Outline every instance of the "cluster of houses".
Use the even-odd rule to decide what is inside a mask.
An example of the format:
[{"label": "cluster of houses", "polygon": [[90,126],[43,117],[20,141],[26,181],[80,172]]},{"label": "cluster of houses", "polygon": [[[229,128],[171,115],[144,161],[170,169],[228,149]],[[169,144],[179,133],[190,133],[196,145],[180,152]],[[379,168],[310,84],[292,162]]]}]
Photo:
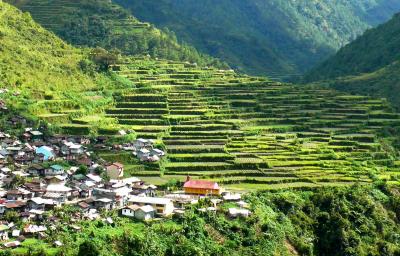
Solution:
[{"label": "cluster of houses", "polygon": [[161,160],[161,158],[165,156],[165,152],[161,150],[154,147],[154,140],[150,139],[143,139],[141,138],[136,140],[130,145],[129,145],[133,152],[133,155],[137,157],[141,162],[157,162]]},{"label": "cluster of houses", "polygon": [[[222,189],[214,182],[187,179],[180,193],[167,193],[158,191],[156,186],[147,184],[135,177],[124,178],[124,165],[118,162],[108,163],[101,159],[93,160],[93,154],[88,148],[96,148],[100,143],[93,145],[89,139],[79,136],[46,136],[40,131],[27,128],[19,138],[14,137],[9,134],[0,132],[0,215],[4,216],[11,211],[19,215],[22,222],[27,224],[22,228],[16,226],[12,223],[0,222],[0,240],[29,236],[44,237],[49,226],[45,224],[48,219],[47,212],[55,208],[65,205],[75,206],[81,219],[93,220],[100,218],[101,212],[117,209],[122,216],[146,221],[157,218],[183,213],[186,205],[195,204],[201,196],[216,196],[221,199],[216,204],[223,201],[236,201],[241,204],[240,195],[224,194]],[[153,148],[154,141],[139,139],[133,143],[123,147],[131,147],[138,158],[143,161],[158,161],[165,153]],[[238,209],[228,211],[231,217],[248,216],[249,212],[243,205],[238,204]],[[13,247],[18,246],[21,239],[3,244],[7,247]]]}]

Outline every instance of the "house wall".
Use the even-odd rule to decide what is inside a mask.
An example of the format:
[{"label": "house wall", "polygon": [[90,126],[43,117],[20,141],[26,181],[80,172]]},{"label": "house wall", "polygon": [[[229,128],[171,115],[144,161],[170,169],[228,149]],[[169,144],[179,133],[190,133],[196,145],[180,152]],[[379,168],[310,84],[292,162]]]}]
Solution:
[{"label": "house wall", "polygon": [[0,239],[4,241],[5,240],[9,240],[8,232],[6,231],[2,232],[0,232]]},{"label": "house wall", "polygon": [[149,220],[153,218],[154,216],[154,212],[148,213],[146,213],[140,210],[137,210],[135,213],[135,218],[139,219],[140,220]]},{"label": "house wall", "polygon": [[172,214],[174,209],[174,206],[172,202],[167,204],[152,204],[144,203],[130,202],[130,204],[136,204],[140,206],[151,205],[155,210],[157,214],[168,215]]},{"label": "house wall", "polygon": [[135,216],[134,211],[133,211],[130,209],[122,209],[122,215],[130,217],[134,217]]},{"label": "house wall", "polygon": [[174,210],[174,206],[172,202],[170,203],[165,205],[164,212],[163,211],[164,215],[170,215],[172,214]]},{"label": "house wall", "polygon": [[198,188],[184,188],[185,193],[188,194],[204,195],[208,194],[207,195],[211,194],[212,195],[220,195],[220,190],[214,190]]}]

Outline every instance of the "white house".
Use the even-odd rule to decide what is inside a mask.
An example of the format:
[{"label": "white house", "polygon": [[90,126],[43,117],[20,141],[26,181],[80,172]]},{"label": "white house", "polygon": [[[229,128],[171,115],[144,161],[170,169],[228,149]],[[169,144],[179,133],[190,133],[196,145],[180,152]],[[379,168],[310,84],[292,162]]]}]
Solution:
[{"label": "white house", "polygon": [[131,217],[135,217],[135,211],[139,209],[140,207],[136,205],[130,205],[125,207],[121,210],[121,214],[124,216]]},{"label": "white house", "polygon": [[152,149],[150,153],[152,155],[156,155],[160,157],[165,156],[165,152],[159,149]]},{"label": "white house", "polygon": [[145,221],[153,219],[155,215],[155,210],[152,206],[148,205],[146,205],[141,207],[135,211],[135,216],[134,216],[136,219]]},{"label": "white house", "polygon": [[150,197],[146,197],[132,196],[128,201],[128,205],[136,204],[140,206],[150,205],[151,206],[155,209],[156,213],[162,215],[167,216],[172,214],[174,209],[174,206],[172,200],[167,198]]},{"label": "white house", "polygon": [[70,153],[73,154],[82,154],[84,153],[84,149],[82,145],[78,144],[73,144],[75,145],[70,146]]},{"label": "white house", "polygon": [[98,175],[90,173],[91,174],[88,174],[85,176],[91,180],[96,183],[100,183],[102,180],[102,178]]},{"label": "white house", "polygon": [[245,209],[229,208],[228,211],[229,216],[233,218],[240,217],[249,217],[251,213],[249,210]]},{"label": "white house", "polygon": [[61,147],[61,150],[62,154],[66,155],[75,154],[75,155],[79,154],[83,154],[84,152],[84,147],[80,144],[76,144],[72,142],[67,142],[65,141]]},{"label": "white house", "polygon": [[241,199],[241,194],[237,193],[228,193],[224,195],[223,196],[223,200],[226,201],[240,201]]},{"label": "white house", "polygon": [[9,226],[5,225],[0,225],[0,240],[8,240],[9,238],[8,234]]},{"label": "white house", "polygon": [[145,139],[140,138],[138,139],[134,142],[135,149],[136,148],[138,150],[142,148],[149,147],[151,147],[153,143],[153,141]]}]

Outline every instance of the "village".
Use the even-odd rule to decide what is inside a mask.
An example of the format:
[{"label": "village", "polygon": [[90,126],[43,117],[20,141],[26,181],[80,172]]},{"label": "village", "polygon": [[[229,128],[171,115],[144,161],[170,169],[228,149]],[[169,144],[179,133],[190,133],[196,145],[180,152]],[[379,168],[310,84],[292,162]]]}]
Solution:
[{"label": "village", "polygon": [[[94,149],[104,148],[105,138],[98,138],[94,141],[83,136],[46,135],[41,129],[23,128],[23,132],[18,136],[13,136],[5,132],[0,132],[0,215],[3,216],[0,225],[0,238],[5,248],[15,248],[28,237],[33,237],[39,239],[46,237],[46,231],[55,226],[49,226],[47,212],[66,206],[74,207],[79,218],[83,220],[96,220],[101,218],[101,213],[114,210],[118,211],[121,217],[131,218],[137,221],[146,221],[158,220],[172,216],[184,214],[186,207],[197,204],[201,199],[208,198],[212,205],[204,208],[199,208],[200,212],[216,212],[219,204],[223,202],[232,202],[237,206],[229,208],[228,214],[230,218],[245,217],[251,215],[246,202],[242,201],[240,194],[227,192],[215,182],[204,180],[195,180],[188,176],[186,180],[178,191],[169,191],[158,187],[152,184],[147,184],[137,177],[124,177],[124,164],[117,162],[108,162],[96,156]],[[129,143],[111,146],[115,150],[128,151],[141,162],[156,162],[167,154],[163,151],[154,147],[154,141],[145,139],[137,139]],[[7,215],[17,215],[23,225],[18,227],[15,223],[4,220]],[[54,246],[61,246],[62,242],[56,241]],[[107,218],[106,222],[112,223],[113,219]],[[13,118],[16,123],[22,120]]]}]

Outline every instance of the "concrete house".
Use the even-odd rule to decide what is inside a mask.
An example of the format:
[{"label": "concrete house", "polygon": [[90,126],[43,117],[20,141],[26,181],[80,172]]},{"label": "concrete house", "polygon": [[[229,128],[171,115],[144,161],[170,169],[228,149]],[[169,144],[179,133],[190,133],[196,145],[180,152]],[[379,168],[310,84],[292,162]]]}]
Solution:
[{"label": "concrete house", "polygon": [[153,207],[156,213],[157,214],[165,216],[171,215],[173,213],[174,207],[172,200],[165,198],[149,197],[145,197],[133,196],[129,198],[128,203],[130,205],[136,204],[140,206],[142,206],[149,205]]},{"label": "concrete house", "polygon": [[27,132],[30,134],[30,139],[33,141],[39,141],[43,140],[43,133],[39,131],[31,131]]},{"label": "concrete house", "polygon": [[42,175],[43,176],[45,172],[45,168],[42,166],[38,164],[34,164],[30,166],[27,171],[30,174],[36,176]]},{"label": "concrete house", "polygon": [[246,209],[230,208],[229,207],[228,212],[229,217],[233,218],[240,217],[245,217],[243,218],[249,217],[251,213],[250,211]]},{"label": "concrete house", "polygon": [[136,153],[137,153],[137,157],[138,157],[140,161],[144,162],[148,161],[148,159],[150,156],[150,150],[149,150],[145,148],[143,148],[139,149]]},{"label": "concrete house", "polygon": [[76,155],[83,154],[84,152],[84,147],[80,144],[76,144],[72,142],[64,142],[62,146],[61,145],[61,150],[62,154],[67,155]]},{"label": "concrete house", "polygon": [[15,201],[13,202],[9,202],[5,204],[5,212],[10,210],[18,212],[23,212],[25,210],[26,204],[24,201]]},{"label": "concrete house", "polygon": [[60,175],[64,174],[64,167],[63,167],[59,165],[53,165],[51,166],[50,167],[50,168],[45,169],[45,176],[51,176]]},{"label": "concrete house", "polygon": [[28,208],[32,210],[39,210],[44,211],[47,203],[48,205],[52,204],[52,200],[44,199],[40,197],[34,197],[36,198],[31,198],[27,203]]},{"label": "concrete house", "polygon": [[220,195],[222,191],[218,184],[218,183],[212,181],[198,180],[190,180],[189,176],[186,182],[185,182],[183,187],[186,194],[207,195]]},{"label": "concrete house", "polygon": [[33,197],[34,193],[31,192],[25,189],[19,188],[20,189],[16,189],[7,191],[7,200],[13,200],[11,201],[21,200],[25,200],[29,199]]},{"label": "concrete house", "polygon": [[150,152],[151,155],[155,155],[159,157],[165,156],[165,152],[159,149],[152,149]]},{"label": "concrete house", "polygon": [[131,218],[135,217],[135,211],[137,211],[140,207],[137,205],[131,205],[127,206],[123,208],[122,207],[121,214],[124,216],[129,217],[133,217]]},{"label": "concrete house", "polygon": [[100,198],[95,200],[94,199],[93,204],[94,208],[99,209],[103,209],[107,211],[113,209],[113,200],[112,200],[108,198]]},{"label": "concrete house", "polygon": [[9,226],[2,224],[4,225],[0,225],[0,240],[4,241],[9,240],[9,234],[8,236],[9,230]]},{"label": "concrete house", "polygon": [[138,139],[133,143],[134,147],[138,150],[142,148],[152,148],[153,142],[154,141],[150,140],[140,138]]},{"label": "concrete house", "polygon": [[11,146],[6,148],[7,154],[13,156],[13,157],[17,155],[22,149],[22,147],[15,146]]},{"label": "concrete house", "polygon": [[155,215],[155,210],[152,206],[148,205],[145,205],[136,210],[135,213],[134,217],[139,220],[146,221],[153,219]]},{"label": "concrete house", "polygon": [[90,208],[90,205],[88,203],[84,202],[79,202],[77,205],[81,211],[85,214],[89,212]]}]

